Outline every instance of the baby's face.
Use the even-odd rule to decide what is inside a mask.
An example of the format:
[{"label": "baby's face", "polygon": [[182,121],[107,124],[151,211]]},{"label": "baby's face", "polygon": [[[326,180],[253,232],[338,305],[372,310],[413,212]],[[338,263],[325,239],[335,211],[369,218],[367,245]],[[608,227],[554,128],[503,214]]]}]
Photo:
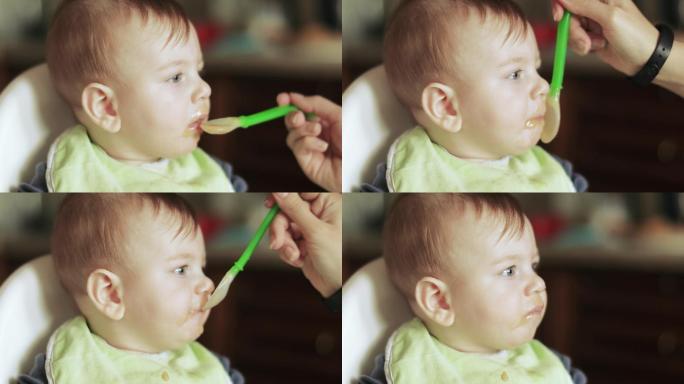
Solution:
[{"label": "baby's face", "polygon": [[[457,338],[465,351],[487,353],[513,348],[531,340],[544,315],[547,301],[545,283],[536,272],[539,256],[531,226],[527,220],[521,237],[513,234],[500,237],[503,224],[488,219],[486,211],[477,225],[459,225],[453,244],[454,254],[451,260],[453,266],[448,274],[452,280],[448,282],[454,302],[456,319],[452,329],[459,334]],[[472,213],[468,213],[470,220],[477,220]]]},{"label": "baby's face", "polygon": [[211,87],[199,76],[204,64],[197,35],[193,27],[186,41],[168,40],[170,30],[153,17],[143,24],[138,16],[133,16],[129,21],[118,27],[113,55],[120,79],[114,86],[122,121],[122,129],[118,134],[125,138],[127,160],[142,161],[153,161],[162,158],[175,158],[195,150],[202,132],[200,124],[208,118]]},{"label": "baby's face", "polygon": [[469,146],[476,149],[478,158],[487,159],[496,159],[509,155],[518,155],[530,149],[539,141],[543,126],[545,110],[545,99],[550,85],[536,72],[541,62],[535,38],[530,26],[524,36],[513,36],[506,41],[507,27],[503,25],[497,25],[496,19],[482,22],[476,17],[470,17],[460,30],[459,49],[457,60],[459,70],[457,87],[464,128],[463,132]]},{"label": "baby's face", "polygon": [[128,322],[131,334],[147,352],[157,352],[176,349],[196,339],[202,334],[209,312],[202,309],[214,287],[212,281],[204,275],[203,271],[206,261],[203,237],[198,227],[195,234],[177,234],[178,220],[162,210],[157,216],[149,206],[140,212],[132,215],[128,228],[126,251],[127,268],[131,271],[123,274],[124,298],[125,309],[124,320]]}]

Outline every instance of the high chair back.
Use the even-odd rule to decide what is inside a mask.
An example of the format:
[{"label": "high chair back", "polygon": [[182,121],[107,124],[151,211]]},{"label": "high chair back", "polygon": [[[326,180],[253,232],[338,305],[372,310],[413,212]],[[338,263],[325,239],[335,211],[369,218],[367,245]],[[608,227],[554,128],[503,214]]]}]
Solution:
[{"label": "high chair back", "polygon": [[33,175],[35,164],[46,160],[46,156],[50,143],[64,130],[76,124],[76,120],[71,110],[65,101],[58,95],[51,82],[46,64],[41,64],[24,72],[13,80],[0,94],[0,192],[7,192],[16,187],[23,181],[29,181]]},{"label": "high chair back", "polygon": [[343,192],[350,192],[354,189],[358,189],[363,182],[371,182],[375,175],[377,164],[386,161],[386,155],[393,141],[403,132],[413,127],[414,120],[410,113],[399,101],[394,95],[387,81],[384,67],[380,65],[367,71],[358,78],[347,88],[343,94]]},{"label": "high chair back", "polygon": [[19,374],[28,372],[33,365],[33,359],[35,355],[46,350],[47,342],[52,332],[62,323],[78,313],[73,301],[59,281],[50,255],[34,259],[23,265],[11,274],[8,278],[0,287],[0,384],[5,384],[16,378]]},{"label": "high chair back", "polygon": [[342,384],[354,383],[360,375],[369,373],[372,369],[375,356],[383,351],[386,343],[391,334],[398,326],[412,318],[412,313],[405,299],[393,285],[387,274],[384,258],[379,258],[362,267],[349,278],[343,287],[342,296],[343,345],[342,350]]}]

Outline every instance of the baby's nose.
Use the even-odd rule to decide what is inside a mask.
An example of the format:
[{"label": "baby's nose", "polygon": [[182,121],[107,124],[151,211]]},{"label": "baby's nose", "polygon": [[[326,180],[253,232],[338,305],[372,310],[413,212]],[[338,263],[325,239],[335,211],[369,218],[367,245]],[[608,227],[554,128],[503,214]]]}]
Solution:
[{"label": "baby's nose", "polygon": [[200,78],[196,88],[194,90],[193,95],[192,93],[193,102],[197,102],[202,101],[206,99],[208,100],[212,93],[211,87],[204,80]]},{"label": "baby's nose", "polygon": [[543,98],[545,98],[548,94],[550,90],[550,86],[548,82],[543,78],[539,76],[539,81],[537,85],[536,86],[533,96]]},{"label": "baby's nose", "polygon": [[213,292],[215,287],[213,281],[207,277],[203,276],[200,282],[197,286],[196,289],[196,293],[199,294],[211,294],[211,292]]},{"label": "baby's nose", "polygon": [[532,294],[546,291],[545,281],[538,275],[536,274],[535,273],[532,281],[529,287],[528,293],[532,293]]},{"label": "baby's nose", "polygon": [[200,97],[203,98],[207,98],[207,99],[211,96],[212,92],[211,86],[205,81],[201,79],[200,92]]}]

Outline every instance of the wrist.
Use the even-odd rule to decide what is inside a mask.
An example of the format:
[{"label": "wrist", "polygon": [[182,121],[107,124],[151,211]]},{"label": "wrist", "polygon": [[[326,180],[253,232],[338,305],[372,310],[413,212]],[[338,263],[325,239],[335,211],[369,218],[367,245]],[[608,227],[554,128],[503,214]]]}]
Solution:
[{"label": "wrist", "polygon": [[684,85],[684,80],[681,69],[684,65],[684,43],[680,41],[675,40],[670,53],[670,56],[654,81],[655,84],[662,85],[677,84]]},{"label": "wrist", "polygon": [[664,24],[657,25],[657,27],[659,34],[655,48],[647,61],[637,73],[631,77],[632,81],[638,85],[643,86],[648,85],[654,81],[668,61],[672,48],[673,50],[674,37],[672,29]]}]

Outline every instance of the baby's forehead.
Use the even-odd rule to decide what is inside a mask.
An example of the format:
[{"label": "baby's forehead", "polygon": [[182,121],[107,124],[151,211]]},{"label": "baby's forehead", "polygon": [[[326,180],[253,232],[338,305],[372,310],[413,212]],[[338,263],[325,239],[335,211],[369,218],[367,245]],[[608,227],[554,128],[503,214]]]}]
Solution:
[{"label": "baby's forehead", "polygon": [[448,36],[451,41],[451,47],[457,47],[454,53],[459,54],[468,55],[470,50],[478,50],[485,49],[490,50],[515,45],[525,44],[533,34],[531,25],[527,21],[523,20],[513,19],[505,15],[501,15],[490,13],[483,15],[472,9],[466,16],[462,16],[459,22],[448,23]]},{"label": "baby's forehead", "polygon": [[447,230],[446,237],[452,239],[450,246],[455,247],[472,244],[481,244],[485,243],[496,244],[508,240],[519,238],[524,234],[529,224],[526,217],[522,214],[502,211],[485,205],[477,206],[469,202],[465,202],[460,205],[445,209],[443,213],[444,217],[441,221],[446,224],[443,230]]},{"label": "baby's forehead", "polygon": [[171,257],[184,254],[196,257],[203,256],[204,244],[202,234],[198,224],[190,217],[181,214],[164,207],[154,208],[150,203],[136,209],[132,208],[124,223],[122,240],[126,245],[127,253],[147,253],[153,259],[157,261],[165,261]]},{"label": "baby's forehead", "polygon": [[110,30],[107,37],[111,43],[117,44],[119,53],[135,53],[134,48],[138,46],[148,50],[151,48],[158,50],[168,48],[172,48],[177,45],[187,43],[194,35],[194,28],[190,22],[186,24],[163,15],[150,14],[144,16],[136,12],[131,12],[128,16],[116,21],[112,21],[109,26]]}]

